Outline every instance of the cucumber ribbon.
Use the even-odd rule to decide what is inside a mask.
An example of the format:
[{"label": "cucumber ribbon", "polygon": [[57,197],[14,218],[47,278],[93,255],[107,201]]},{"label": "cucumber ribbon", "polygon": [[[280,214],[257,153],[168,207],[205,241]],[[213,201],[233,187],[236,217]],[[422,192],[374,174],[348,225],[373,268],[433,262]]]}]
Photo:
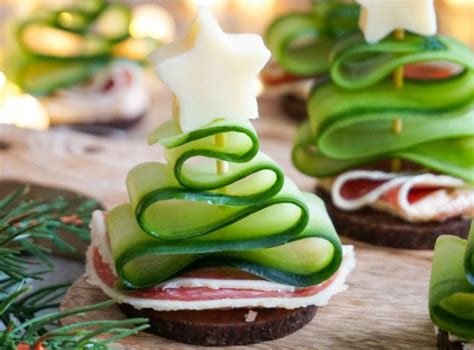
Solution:
[{"label": "cucumber ribbon", "polygon": [[[174,120],[169,120],[149,136],[149,144],[159,143],[166,148],[167,164],[155,162],[143,163],[132,169],[126,179],[130,202],[111,210],[107,220],[108,233],[117,271],[124,286],[130,288],[141,288],[155,285],[183,271],[201,266],[233,267],[255,274],[269,280],[297,286],[311,286],[324,282],[336,272],[342,262],[342,249],[340,241],[320,199],[309,193],[301,193],[290,179],[286,178],[276,163],[259,150],[258,138],[250,123],[217,120],[198,130],[183,134]],[[223,175],[216,175],[215,163],[217,159],[229,162],[229,170]],[[215,136],[223,133],[227,135],[227,144],[224,148],[213,143]]]},{"label": "cucumber ribbon", "polygon": [[429,306],[431,318],[438,327],[464,340],[474,340],[474,226],[472,223],[468,241],[455,236],[442,236],[438,239],[435,247],[430,285]]},{"label": "cucumber ribbon", "polygon": [[356,31],[359,12],[359,6],[354,4],[331,2],[315,2],[311,12],[290,14],[277,18],[269,27],[265,36],[266,42],[279,64],[288,72],[301,76],[312,76],[326,74],[329,70],[329,54],[338,37],[350,32]]},{"label": "cucumber ribbon", "polygon": [[[402,42],[388,38],[378,44],[366,44],[361,35],[357,34],[340,41],[333,52],[331,71],[332,82],[322,84],[313,89],[308,102],[309,122],[303,125],[298,135],[293,151],[293,160],[296,167],[306,174],[319,177],[330,176],[355,166],[381,159],[394,157],[410,160],[431,168],[463,179],[474,184],[474,56],[471,50],[453,39],[439,36],[425,38],[411,34]],[[463,67],[463,72],[447,79],[433,81],[419,80],[406,80],[403,89],[395,90],[390,76],[394,69],[402,65],[440,61],[454,63]],[[403,130],[398,134],[391,129],[394,118],[402,120]]]},{"label": "cucumber ribbon", "polygon": [[41,12],[16,24],[14,31],[15,43],[10,43],[5,60],[7,77],[15,82],[24,90],[34,95],[47,95],[58,89],[71,86],[86,80],[114,59],[121,58],[144,62],[149,52],[159,44],[156,42],[152,43],[150,38],[139,39],[130,37],[129,27],[132,17],[131,9],[126,5],[99,0],[86,0],[78,2],[73,8],[68,8],[56,11],[47,11]]}]

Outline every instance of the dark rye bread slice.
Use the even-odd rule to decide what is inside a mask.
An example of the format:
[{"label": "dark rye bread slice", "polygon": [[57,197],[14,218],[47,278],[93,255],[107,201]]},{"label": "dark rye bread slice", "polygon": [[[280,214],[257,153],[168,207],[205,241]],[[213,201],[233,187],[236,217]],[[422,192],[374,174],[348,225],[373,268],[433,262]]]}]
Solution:
[{"label": "dark rye bread slice", "polygon": [[280,103],[281,108],[287,116],[296,121],[301,121],[306,120],[308,116],[307,111],[306,103],[305,99],[296,95],[296,94],[289,93],[281,96]]},{"label": "dark rye bread slice", "polygon": [[463,343],[459,341],[453,341],[449,340],[449,333],[443,330],[439,330],[437,335],[438,349],[441,350],[463,350]]},{"label": "dark rye bread slice", "polygon": [[433,249],[437,238],[441,235],[445,234],[456,235],[463,238],[467,238],[470,224],[469,220],[461,218],[455,218],[440,222],[412,223],[408,222],[384,212],[375,210],[367,207],[356,211],[344,211],[337,208],[333,203],[330,195],[322,189],[318,188],[315,193],[325,202],[327,210],[336,228],[337,232],[344,236],[365,242],[377,245],[396,248],[411,249]]},{"label": "dark rye bread slice", "polygon": [[[68,124],[71,128],[77,131],[91,134],[101,136],[106,136],[112,133],[118,129],[125,130],[130,129],[138,124],[145,116],[146,112],[131,118],[116,117],[111,120],[106,122],[84,123],[77,122]],[[52,126],[61,125],[52,123]]]},{"label": "dark rye bread slice", "polygon": [[[300,329],[311,321],[316,314],[317,306],[310,306],[291,310],[279,308],[259,308],[249,309],[245,308],[231,309],[168,311],[156,311],[152,309],[144,309],[138,310],[128,304],[120,304],[120,308],[125,315],[130,318],[137,317],[147,317],[150,321],[150,328],[146,331],[178,342],[208,346],[218,346],[243,345],[262,342],[280,338],[290,334]],[[249,312],[256,312],[256,318],[251,322]]]}]

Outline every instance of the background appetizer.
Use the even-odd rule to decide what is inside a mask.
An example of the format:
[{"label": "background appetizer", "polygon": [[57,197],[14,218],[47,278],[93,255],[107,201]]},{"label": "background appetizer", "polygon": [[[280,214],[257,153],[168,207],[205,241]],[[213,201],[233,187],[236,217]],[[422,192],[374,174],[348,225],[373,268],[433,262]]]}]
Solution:
[{"label": "background appetizer", "polygon": [[307,118],[306,101],[315,79],[323,79],[328,76],[330,65],[330,53],[339,38],[352,32],[358,31],[357,22],[359,14],[359,6],[355,3],[336,1],[312,1],[312,6],[309,11],[292,13],[279,17],[270,24],[265,35],[265,40],[275,59],[263,69],[261,76],[268,92],[281,96],[280,102],[283,110],[291,117],[299,120]]},{"label": "background appetizer", "polygon": [[414,0],[407,7],[405,2],[395,1],[359,0],[362,6],[360,25],[364,35],[355,34],[342,38],[331,51],[330,81],[321,83],[314,88],[308,101],[309,120],[301,126],[293,151],[293,161],[296,167],[306,174],[320,178],[318,193],[322,196],[338,230],[348,236],[375,244],[404,248],[433,248],[436,238],[443,232],[467,237],[469,220],[474,214],[474,53],[466,46],[452,38],[436,34],[436,18],[432,0]]},{"label": "background appetizer", "polygon": [[276,163],[259,150],[258,136],[249,120],[259,117],[254,88],[255,77],[271,56],[260,37],[252,34],[225,34],[207,8],[200,8],[186,37],[154,52],[152,56],[159,76],[172,90],[174,98],[173,117],[150,134],[148,142],[166,147],[167,163],[149,162],[134,167],[128,174],[127,185],[130,202],[117,207],[108,212],[95,212],[91,227],[92,243],[89,249],[87,268],[89,281],[118,302],[122,311],[129,317],[149,317],[153,333],[182,342],[206,345],[248,344],[282,337],[302,327],[312,319],[318,306],[325,306],[333,295],[346,289],[345,279],[356,264],[351,246],[342,246],[321,200],[313,194],[301,192]]},{"label": "background appetizer", "polygon": [[147,111],[151,103],[150,93],[141,64],[146,60],[149,53],[159,44],[150,38],[132,38],[129,31],[132,14],[131,8],[124,4],[102,0],[74,1],[74,7],[36,11],[29,16],[14,23],[10,31],[9,47],[4,58],[8,78],[20,86],[24,91],[37,97],[47,112],[51,124],[93,124],[106,125],[123,128],[131,126]]},{"label": "background appetizer", "polygon": [[430,285],[429,302],[430,315],[436,327],[439,349],[468,350],[474,349],[474,227],[472,223],[468,241],[455,236],[449,235],[439,237],[436,243],[434,254]]}]

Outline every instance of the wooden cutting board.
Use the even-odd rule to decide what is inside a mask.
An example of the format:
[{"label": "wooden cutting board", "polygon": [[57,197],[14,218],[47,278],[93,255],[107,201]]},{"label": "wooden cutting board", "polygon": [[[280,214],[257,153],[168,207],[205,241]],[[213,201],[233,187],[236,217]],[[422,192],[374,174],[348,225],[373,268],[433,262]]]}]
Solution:
[{"label": "wooden cutting board", "polygon": [[[303,329],[283,339],[254,345],[249,348],[262,349],[433,349],[436,345],[433,326],[429,319],[427,303],[428,286],[432,255],[430,251],[411,251],[379,248],[355,242],[358,265],[348,281],[350,289],[334,297],[329,306],[319,309],[314,320]],[[97,198],[108,208],[128,200],[124,182],[128,170],[137,163],[152,160],[163,160],[163,151],[158,147],[148,147],[144,139],[104,139],[72,132],[64,129],[45,132],[33,132],[0,125],[0,180],[13,179],[64,188]],[[261,108],[263,116],[255,125],[260,136],[262,149],[277,161],[302,189],[310,191],[314,186],[314,180],[298,173],[291,164],[289,153],[295,130],[294,126],[276,114],[274,105],[265,102]],[[94,303],[106,299],[101,291],[89,285],[81,277],[69,291],[61,307],[67,308]],[[190,349],[195,347],[176,343],[144,333],[126,339],[117,344],[118,349]],[[118,318],[123,317],[116,306],[105,311],[84,316],[78,316],[67,321],[93,319]]]}]

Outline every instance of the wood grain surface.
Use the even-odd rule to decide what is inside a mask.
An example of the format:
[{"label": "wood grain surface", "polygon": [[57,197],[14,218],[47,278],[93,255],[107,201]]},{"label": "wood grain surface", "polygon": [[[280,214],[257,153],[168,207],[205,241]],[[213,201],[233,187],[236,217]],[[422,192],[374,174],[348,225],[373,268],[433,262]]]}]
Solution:
[{"label": "wood grain surface", "polygon": [[[428,285],[432,254],[429,250],[421,252],[378,248],[355,242],[358,266],[349,279],[349,290],[334,297],[328,307],[320,308],[311,324],[294,334],[282,339],[250,346],[257,349],[435,349],[435,338],[432,324],[429,319],[427,304]],[[128,170],[137,163],[153,160],[163,160],[163,151],[158,147],[148,147],[144,139],[131,140],[127,138],[104,139],[60,129],[43,132],[34,132],[0,125],[0,179],[12,179],[69,189],[99,199],[107,209],[128,200],[124,182]],[[313,190],[314,180],[299,174],[291,165],[289,152],[296,128],[276,113],[276,107],[271,103],[262,103],[261,108],[262,118],[255,123],[261,142],[261,148],[283,166],[288,175],[304,190]],[[116,347],[120,349],[190,349],[196,347],[175,343],[149,334],[140,334],[121,341]],[[70,290],[63,303],[63,308],[89,304],[106,299],[101,291],[89,285],[81,277]],[[116,306],[105,311],[67,320],[114,318],[123,317]]]}]

